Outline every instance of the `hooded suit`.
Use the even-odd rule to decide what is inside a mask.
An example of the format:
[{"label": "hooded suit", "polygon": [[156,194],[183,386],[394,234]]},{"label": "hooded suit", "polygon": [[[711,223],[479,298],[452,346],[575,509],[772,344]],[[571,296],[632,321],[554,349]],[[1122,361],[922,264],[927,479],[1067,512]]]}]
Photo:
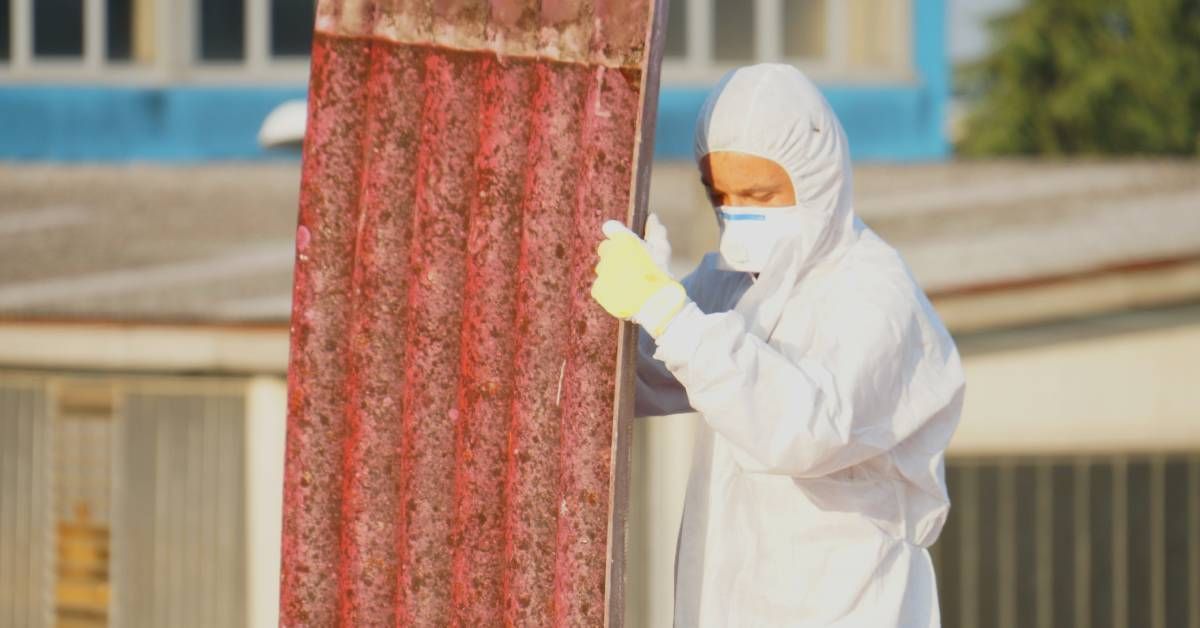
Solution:
[{"label": "hooded suit", "polygon": [[701,417],[677,550],[675,626],[689,627],[783,626],[924,627],[940,625],[933,567],[926,548],[936,540],[949,510],[942,456],[959,419],[963,396],[963,373],[954,343],[897,253],[854,215],[848,143],[837,119],[814,85],[799,71],[787,65],[765,64],[734,70],[722,80],[703,107],[694,136],[697,161],[713,151],[736,151],[773,160],[787,171],[795,193],[796,206],[761,210],[795,212],[806,227],[776,244],[759,276],[726,270],[720,256],[712,253],[682,282],[690,300],[656,340],[645,334],[640,338],[637,398],[638,415],[660,415],[695,410]]}]

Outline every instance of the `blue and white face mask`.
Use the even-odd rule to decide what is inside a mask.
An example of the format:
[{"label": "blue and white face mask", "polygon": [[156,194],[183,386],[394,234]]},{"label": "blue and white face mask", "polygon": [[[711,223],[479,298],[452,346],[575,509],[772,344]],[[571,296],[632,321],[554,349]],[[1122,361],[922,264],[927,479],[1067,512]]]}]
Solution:
[{"label": "blue and white face mask", "polygon": [[741,272],[760,273],[764,271],[776,248],[792,246],[812,248],[821,236],[827,222],[822,213],[794,205],[782,207],[743,207],[719,206],[715,208],[720,228],[719,252],[721,269]]}]

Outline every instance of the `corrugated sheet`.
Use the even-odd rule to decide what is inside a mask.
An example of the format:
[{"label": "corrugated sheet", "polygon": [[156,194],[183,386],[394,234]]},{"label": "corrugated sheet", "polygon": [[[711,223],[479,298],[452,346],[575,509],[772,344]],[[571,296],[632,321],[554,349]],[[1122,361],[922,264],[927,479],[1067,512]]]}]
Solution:
[{"label": "corrugated sheet", "polygon": [[245,595],[244,396],[228,392],[180,392],[137,390],[126,395],[116,441],[114,474],[120,491],[115,497],[112,626],[245,626]]},{"label": "corrugated sheet", "polygon": [[49,593],[51,574],[50,482],[48,460],[50,445],[45,389],[39,381],[0,382],[0,626],[27,626],[32,628],[51,625],[51,597]]},{"label": "corrugated sheet", "polygon": [[587,296],[601,223],[610,218],[636,223],[645,202],[659,47],[664,18],[650,2],[491,0],[362,2],[327,0],[318,6],[298,230],[290,369],[281,620],[284,625],[595,625],[620,624],[628,396],[620,395],[631,334],[601,311]]}]

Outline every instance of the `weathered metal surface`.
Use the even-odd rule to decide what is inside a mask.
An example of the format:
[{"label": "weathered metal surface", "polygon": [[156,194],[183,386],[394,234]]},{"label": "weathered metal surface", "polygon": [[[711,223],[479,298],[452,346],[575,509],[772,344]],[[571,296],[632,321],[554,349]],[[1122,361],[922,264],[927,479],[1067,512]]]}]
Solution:
[{"label": "weathered metal surface", "polygon": [[292,324],[281,613],[282,625],[619,625],[620,617],[629,396],[630,332],[603,313],[588,296],[600,224],[614,218],[640,227],[645,202],[661,32],[665,17],[649,0],[325,0],[318,7],[298,231]]}]

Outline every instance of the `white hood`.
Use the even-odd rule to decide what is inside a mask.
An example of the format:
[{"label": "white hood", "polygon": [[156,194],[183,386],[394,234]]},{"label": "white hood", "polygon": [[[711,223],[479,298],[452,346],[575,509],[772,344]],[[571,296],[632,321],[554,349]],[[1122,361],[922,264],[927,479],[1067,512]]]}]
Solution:
[{"label": "white hood", "polygon": [[744,153],[773,160],[788,172],[800,210],[822,213],[822,233],[793,238],[791,242],[781,243],[756,282],[736,308],[746,316],[756,334],[766,339],[777,323],[784,302],[768,303],[770,295],[788,294],[790,288],[821,265],[835,260],[856,239],[860,226],[853,209],[851,171],[848,146],[843,129],[828,104],[815,85],[799,69],[783,64],[761,64],[737,69],[726,74],[707,99],[699,115],[695,131],[694,152],[697,163],[710,152],[725,151]]}]

